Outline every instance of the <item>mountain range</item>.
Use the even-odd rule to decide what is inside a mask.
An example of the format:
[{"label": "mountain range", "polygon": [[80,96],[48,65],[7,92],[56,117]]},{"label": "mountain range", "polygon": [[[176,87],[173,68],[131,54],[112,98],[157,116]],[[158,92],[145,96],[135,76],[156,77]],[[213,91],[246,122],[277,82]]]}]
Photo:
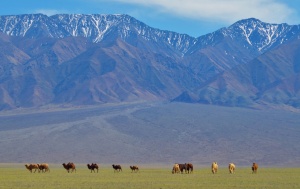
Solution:
[{"label": "mountain range", "polygon": [[241,20],[227,27],[197,38],[184,34],[152,28],[128,15],[107,15],[61,14],[50,16],[39,14],[0,16],[0,110],[34,107],[49,105],[77,106],[121,102],[150,101],[173,101],[231,106],[259,108],[264,107],[289,108],[300,108],[300,54],[300,25],[276,24],[265,23],[255,18]]}]

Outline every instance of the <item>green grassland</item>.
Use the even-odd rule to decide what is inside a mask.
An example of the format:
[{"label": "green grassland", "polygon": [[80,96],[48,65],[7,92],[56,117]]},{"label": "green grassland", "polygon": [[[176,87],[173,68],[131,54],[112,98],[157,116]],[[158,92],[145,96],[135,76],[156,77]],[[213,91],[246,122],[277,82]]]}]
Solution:
[{"label": "green grassland", "polygon": [[99,173],[92,173],[83,165],[77,167],[77,173],[67,173],[60,165],[55,165],[50,168],[50,173],[31,173],[25,169],[24,164],[0,164],[0,188],[10,189],[27,188],[35,188],[39,189],[48,188],[86,188],[90,189],[97,188],[141,188],[145,189],[183,188],[220,188],[224,189],[229,188],[255,188],[259,189],[280,188],[300,188],[300,168],[260,168],[257,174],[252,174],[250,168],[238,168],[234,174],[229,174],[227,168],[221,168],[217,174],[213,175],[208,168],[196,168],[193,174],[171,174],[171,168],[157,168],[159,167],[150,168],[150,166],[143,168],[137,173],[132,173],[129,168],[123,166],[123,171],[119,173],[114,173],[113,169],[108,166],[100,168]]}]

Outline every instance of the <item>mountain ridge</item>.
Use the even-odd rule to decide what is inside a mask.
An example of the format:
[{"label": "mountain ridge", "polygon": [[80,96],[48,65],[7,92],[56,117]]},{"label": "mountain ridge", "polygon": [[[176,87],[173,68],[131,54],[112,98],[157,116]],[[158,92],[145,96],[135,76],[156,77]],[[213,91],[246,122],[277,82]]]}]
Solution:
[{"label": "mountain ridge", "polygon": [[[271,24],[263,22],[255,18],[244,19],[236,22],[230,26],[222,28],[214,32],[196,38],[185,34],[180,34],[175,32],[153,28],[134,18],[126,14],[59,14],[48,16],[41,14],[25,14],[23,15],[0,16],[0,30],[1,32],[11,36],[19,36],[40,37],[36,32],[31,35],[30,31],[33,30],[39,26],[38,24],[44,24],[49,25],[46,30],[46,36],[55,38],[76,37],[80,36],[88,38],[93,42],[100,42],[103,38],[106,32],[110,32],[110,29],[115,26],[120,27],[123,31],[120,35],[122,39],[126,39],[126,37],[130,36],[130,31],[135,30],[140,35],[147,39],[151,38],[157,40],[155,37],[161,37],[170,44],[178,49],[183,49],[183,52],[186,51],[188,46],[199,41],[203,44],[212,44],[215,39],[209,35],[214,35],[219,32],[225,36],[229,36],[232,38],[236,38],[234,31],[238,28],[244,32],[243,34],[249,44],[252,45],[250,37],[262,31],[262,35],[268,36],[264,39],[270,41],[262,41],[262,46],[257,47],[261,52],[264,48],[263,44],[270,45],[273,36],[278,37],[292,33],[299,33],[300,25],[276,24]],[[205,43],[202,39],[207,38],[211,40],[211,41]],[[127,24],[133,24],[134,28],[128,28]],[[151,36],[151,33],[155,33],[157,36]],[[180,41],[186,42],[182,45]],[[284,39],[280,39],[281,43],[282,43]],[[262,30],[262,28],[267,28],[266,30]],[[20,30],[20,25],[23,26]],[[256,31],[257,29],[261,31]]]},{"label": "mountain ridge", "polygon": [[[286,69],[276,82],[284,83],[289,81],[288,76],[296,81],[298,77],[296,69],[290,69],[291,64],[298,68],[297,56],[294,52],[298,47],[298,42],[300,34],[300,25],[274,24],[266,23],[254,18],[245,19],[206,35],[195,38],[184,34],[153,28],[128,15],[80,14],[61,14],[50,16],[39,14],[27,14],[23,15],[0,16],[0,46],[1,50],[0,81],[0,109],[12,109],[20,107],[35,107],[50,104],[62,104],[85,105],[113,102],[128,102],[144,100],[160,100],[215,104],[229,106],[253,107],[257,104],[274,104],[291,106],[296,108],[300,106],[298,100],[297,85],[290,87],[285,86],[286,92],[276,90],[277,84],[267,84],[270,89],[266,90],[256,85],[272,79],[264,77],[257,77],[257,81],[253,82],[253,69],[266,76],[275,77],[266,73],[273,70],[272,66],[282,64],[280,69]],[[281,47],[289,54],[289,61],[284,61],[284,55],[280,59],[260,58],[271,52],[280,53]],[[259,59],[263,60],[258,67],[253,66]],[[250,81],[245,89],[242,81]],[[274,95],[271,91],[277,91]]]}]

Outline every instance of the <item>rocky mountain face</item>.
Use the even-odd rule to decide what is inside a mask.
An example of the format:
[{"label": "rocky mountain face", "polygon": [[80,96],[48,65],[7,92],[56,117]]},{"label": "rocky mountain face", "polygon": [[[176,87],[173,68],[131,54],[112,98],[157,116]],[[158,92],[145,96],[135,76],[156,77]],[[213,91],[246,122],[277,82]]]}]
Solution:
[{"label": "rocky mountain face", "polygon": [[[177,101],[186,101],[202,103],[215,104],[229,106],[255,106],[259,105],[278,106],[282,107],[285,106],[299,107],[299,72],[298,68],[300,64],[298,55],[300,44],[298,26],[287,27],[287,25],[267,25],[256,20],[256,24],[261,26],[255,32],[247,27],[257,37],[243,35],[249,46],[247,48],[247,43],[243,43],[247,49],[254,49],[255,53],[246,61],[222,72],[202,85],[192,91],[186,91],[173,100]],[[249,20],[237,22],[240,23],[249,23]],[[243,24],[238,24],[239,28],[244,28]],[[241,39],[242,36],[231,37]],[[237,28],[234,25],[228,28]]]},{"label": "rocky mountain face", "polygon": [[86,105],[111,102],[117,102],[165,100],[214,104],[232,106],[252,107],[258,105],[279,105],[300,107],[299,84],[300,56],[296,53],[299,52],[300,25],[291,26],[286,24],[268,24],[252,18],[239,21],[228,27],[197,38],[169,31],[164,31],[150,27],[128,15],[83,15],[79,14],[46,16],[41,14],[30,14],[26,15],[0,16],[0,109],[11,109],[21,107],[33,107],[51,104],[62,105]]}]

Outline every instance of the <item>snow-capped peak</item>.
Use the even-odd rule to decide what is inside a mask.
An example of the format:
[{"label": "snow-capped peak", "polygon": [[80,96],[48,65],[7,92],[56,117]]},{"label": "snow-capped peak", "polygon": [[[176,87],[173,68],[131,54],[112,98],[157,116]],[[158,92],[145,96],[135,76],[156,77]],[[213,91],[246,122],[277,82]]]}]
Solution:
[{"label": "snow-capped peak", "polygon": [[292,31],[296,30],[299,33],[300,26],[292,26],[285,24],[272,24],[266,23],[254,18],[246,19],[237,22],[227,28],[226,33],[233,38],[239,39],[243,39],[251,46],[257,49],[262,52],[267,50],[274,45],[279,44],[287,40],[296,33]]}]

